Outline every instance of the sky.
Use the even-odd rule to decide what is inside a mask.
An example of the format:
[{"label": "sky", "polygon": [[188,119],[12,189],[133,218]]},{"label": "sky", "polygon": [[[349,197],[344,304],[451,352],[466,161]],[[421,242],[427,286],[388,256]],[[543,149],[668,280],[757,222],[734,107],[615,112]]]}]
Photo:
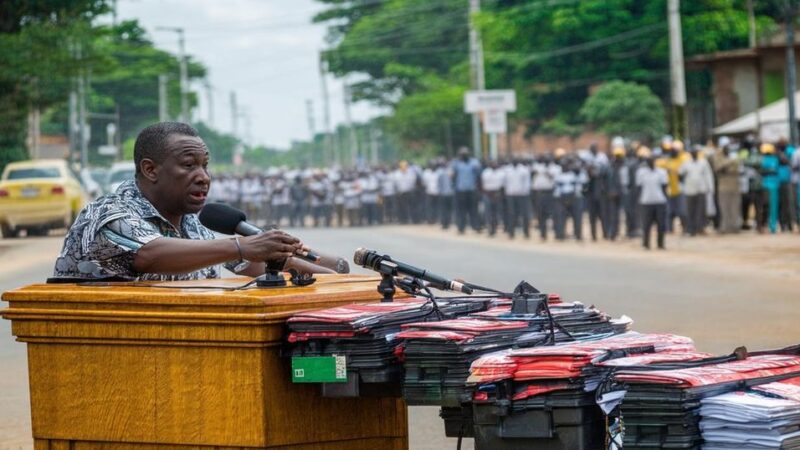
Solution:
[{"label": "sky", "polygon": [[[192,89],[198,93],[200,104],[193,118],[208,122],[213,109],[213,127],[224,132],[232,132],[232,114],[230,92],[235,91],[239,108],[247,115],[239,120],[238,135],[252,145],[264,145],[275,148],[288,148],[292,140],[308,140],[311,136],[307,111],[307,99],[312,101],[316,132],[324,131],[322,92],[318,66],[318,54],[324,47],[325,26],[311,24],[311,18],[323,6],[313,0],[118,0],[118,20],[138,19],[158,48],[178,54],[178,38],[175,32],[157,30],[157,27],[184,27],[187,53],[207,67],[211,86],[211,103],[202,83],[193,84]],[[343,88],[344,80],[329,76],[327,80],[332,128],[345,121]],[[359,102],[351,107],[353,121],[363,121],[382,113],[381,109]]]}]

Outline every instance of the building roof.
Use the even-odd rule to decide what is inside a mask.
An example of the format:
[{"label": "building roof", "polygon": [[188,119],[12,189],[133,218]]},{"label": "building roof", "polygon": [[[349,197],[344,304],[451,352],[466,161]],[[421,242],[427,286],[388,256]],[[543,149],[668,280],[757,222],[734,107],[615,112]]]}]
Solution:
[{"label": "building roof", "polygon": [[[761,108],[756,112],[751,112],[713,129],[714,135],[733,135],[751,133],[761,130],[763,135],[765,127],[772,130],[777,134],[788,121],[788,102],[786,97]],[[800,106],[800,91],[795,92],[795,103]],[[796,119],[800,119],[800,107],[796,113]]]}]

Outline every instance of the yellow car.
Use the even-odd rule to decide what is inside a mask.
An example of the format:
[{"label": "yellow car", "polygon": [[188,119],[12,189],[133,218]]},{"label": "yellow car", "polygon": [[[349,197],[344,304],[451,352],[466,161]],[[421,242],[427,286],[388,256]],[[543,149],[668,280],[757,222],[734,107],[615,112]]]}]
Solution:
[{"label": "yellow car", "polygon": [[0,179],[0,229],[4,237],[17,237],[23,228],[30,235],[46,235],[51,228],[69,227],[86,202],[87,196],[77,177],[70,169],[65,160],[43,160],[13,162],[6,166]]}]

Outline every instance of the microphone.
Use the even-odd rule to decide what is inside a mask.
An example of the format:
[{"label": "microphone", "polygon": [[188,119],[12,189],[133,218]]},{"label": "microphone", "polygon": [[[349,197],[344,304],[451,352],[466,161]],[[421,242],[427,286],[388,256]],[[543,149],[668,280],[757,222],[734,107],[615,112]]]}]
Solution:
[{"label": "microphone", "polygon": [[449,290],[461,292],[468,295],[473,293],[473,289],[461,282],[450,280],[440,276],[431,273],[426,270],[418,268],[393,260],[387,255],[380,255],[375,251],[363,248],[359,248],[355,251],[354,258],[354,262],[358,265],[382,273],[387,273],[393,275],[401,274],[427,281],[433,287],[444,290]]},{"label": "microphone", "polygon": [[[264,230],[248,222],[244,212],[223,203],[209,203],[199,212],[199,219],[202,225],[211,230],[222,234],[226,234],[230,235],[237,234],[244,236],[250,236],[262,233]],[[333,270],[339,273],[349,273],[349,266],[343,258],[334,257],[326,255],[322,255],[310,250],[302,250],[295,254],[295,255],[303,259]]]}]

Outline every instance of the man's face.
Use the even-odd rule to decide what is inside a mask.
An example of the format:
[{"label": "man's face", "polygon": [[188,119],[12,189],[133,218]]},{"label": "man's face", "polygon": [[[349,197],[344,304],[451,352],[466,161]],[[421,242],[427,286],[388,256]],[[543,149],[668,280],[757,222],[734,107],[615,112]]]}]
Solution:
[{"label": "man's face", "polygon": [[168,146],[169,151],[164,161],[159,167],[157,189],[166,206],[175,213],[186,214],[199,212],[205,204],[210,184],[210,177],[207,170],[209,155],[207,148],[201,138],[182,135],[173,135],[169,137]]}]

